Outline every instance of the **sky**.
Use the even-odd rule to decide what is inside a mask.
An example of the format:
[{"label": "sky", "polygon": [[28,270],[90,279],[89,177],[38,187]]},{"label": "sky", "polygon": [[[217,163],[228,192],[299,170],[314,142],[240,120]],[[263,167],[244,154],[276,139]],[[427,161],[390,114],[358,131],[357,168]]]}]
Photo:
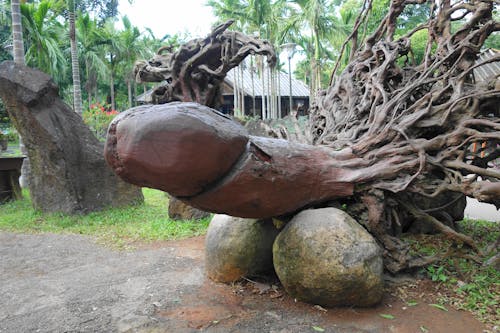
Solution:
[{"label": "sky", "polygon": [[[133,0],[132,5],[126,0],[119,0],[119,5],[118,10],[120,16],[127,16],[133,25],[139,28],[141,32],[144,32],[146,27],[152,29],[156,38],[161,38],[167,34],[172,35],[179,33],[182,35],[188,31],[190,38],[204,37],[210,33],[212,25],[217,21],[212,12],[212,8],[205,5],[208,0]],[[298,61],[304,57],[296,54],[292,60],[292,72],[295,68]],[[280,62],[285,63],[288,61],[284,52],[280,54]],[[286,65],[284,70],[287,71]]]},{"label": "sky", "polygon": [[138,27],[142,32],[147,27],[151,28],[156,37],[160,38],[167,34],[174,35],[172,34],[189,32],[191,37],[203,37],[210,33],[212,24],[216,21],[211,8],[205,5],[207,0],[165,0],[161,1],[155,0],[135,0],[130,5],[127,0],[120,0],[118,9],[121,16],[127,15],[133,25]]}]

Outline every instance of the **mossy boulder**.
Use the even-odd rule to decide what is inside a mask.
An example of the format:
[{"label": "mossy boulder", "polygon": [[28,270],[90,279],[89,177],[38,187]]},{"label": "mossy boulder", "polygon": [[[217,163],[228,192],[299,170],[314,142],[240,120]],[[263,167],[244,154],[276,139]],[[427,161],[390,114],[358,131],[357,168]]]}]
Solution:
[{"label": "mossy boulder", "polygon": [[206,240],[206,272],[209,278],[216,281],[228,283],[236,281],[245,276],[251,276],[266,273],[272,271],[273,267],[272,256],[272,246],[278,232],[271,220],[263,220],[240,218],[217,214],[213,218],[210,223],[207,233]]},{"label": "mossy boulder", "polygon": [[273,248],[274,267],[278,276],[286,291],[293,297],[306,302],[327,307],[340,306],[360,306],[365,307],[375,305],[381,300],[383,293],[383,272],[382,251],[372,236],[344,211],[333,208],[323,208],[302,211],[290,221],[276,239]]}]

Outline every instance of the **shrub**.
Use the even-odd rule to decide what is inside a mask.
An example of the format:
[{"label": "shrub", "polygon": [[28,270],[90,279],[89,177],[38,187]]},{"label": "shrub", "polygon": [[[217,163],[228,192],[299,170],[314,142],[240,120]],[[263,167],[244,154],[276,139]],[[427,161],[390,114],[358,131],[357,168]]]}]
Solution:
[{"label": "shrub", "polygon": [[12,126],[0,126],[0,139],[6,139],[10,142],[17,142],[18,140],[19,135],[16,129]]},{"label": "shrub", "polygon": [[96,104],[91,104],[89,109],[84,111],[82,116],[84,123],[88,125],[95,134],[99,140],[104,140],[106,136],[107,130],[110,123],[113,119],[119,112],[115,110],[110,110],[109,106],[103,105],[99,103],[94,103]]}]

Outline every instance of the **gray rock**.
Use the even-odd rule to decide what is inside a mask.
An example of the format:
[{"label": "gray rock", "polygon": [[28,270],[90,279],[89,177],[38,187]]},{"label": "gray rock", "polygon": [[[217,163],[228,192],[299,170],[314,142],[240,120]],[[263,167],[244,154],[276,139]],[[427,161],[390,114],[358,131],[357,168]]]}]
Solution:
[{"label": "gray rock", "polygon": [[381,299],[383,292],[383,272],[382,251],[372,236],[344,211],[334,208],[323,208],[302,211],[291,220],[277,237],[273,247],[274,266],[277,274],[286,291],[293,297],[306,302],[328,307],[341,305],[352,306],[371,306],[377,304]]},{"label": "gray rock", "polygon": [[169,218],[175,220],[198,220],[209,217],[210,213],[193,207],[172,196],[171,195],[169,199],[168,212]]},{"label": "gray rock", "polygon": [[272,249],[273,243],[278,233],[271,220],[261,220],[240,218],[217,214],[213,218],[208,229],[206,239],[206,273],[210,279],[220,282],[231,282],[239,280],[244,276],[249,276],[266,273],[273,270],[272,255]]},{"label": "gray rock", "polygon": [[104,147],[91,132],[81,119],[58,95],[58,88],[51,78],[41,71],[17,64],[11,61],[5,61],[0,66],[0,96],[7,106],[7,110],[25,144],[31,167],[29,182],[32,201],[35,208],[48,212],[81,213],[102,209],[106,207],[124,205],[143,201],[141,189],[126,183],[119,179],[106,164],[103,154]]}]

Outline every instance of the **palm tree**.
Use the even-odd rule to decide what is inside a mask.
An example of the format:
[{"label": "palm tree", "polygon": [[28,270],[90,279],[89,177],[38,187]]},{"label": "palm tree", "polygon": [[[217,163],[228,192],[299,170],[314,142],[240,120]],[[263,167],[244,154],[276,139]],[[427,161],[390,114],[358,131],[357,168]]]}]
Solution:
[{"label": "palm tree", "polygon": [[78,15],[76,22],[77,29],[76,30],[77,38],[79,42],[79,57],[83,60],[85,69],[84,73],[86,81],[85,86],[87,93],[87,100],[89,107],[92,103],[92,97],[97,101],[97,88],[98,78],[103,80],[108,77],[108,65],[105,57],[104,46],[108,43],[101,29],[99,29],[95,20],[90,18],[88,14]]},{"label": "palm tree", "polygon": [[48,0],[44,0],[39,3],[29,3],[21,5],[22,23],[24,29],[26,33],[27,51],[25,55],[27,64],[37,68],[49,74],[60,84],[64,81],[68,63],[62,50],[65,46],[60,44],[60,41],[64,41],[65,30],[61,23],[57,20],[57,14],[52,9],[55,2]]},{"label": "palm tree", "polygon": [[234,19],[240,21],[240,23],[244,23],[246,15],[245,10],[248,5],[239,0],[208,0],[207,5],[212,7],[215,16],[219,18],[221,22],[230,19]]},{"label": "palm tree", "polygon": [[22,26],[22,22],[20,8],[20,0],[11,0],[11,5],[12,27],[13,52],[14,61],[19,64],[25,64],[25,58],[24,47]]},{"label": "palm tree", "polygon": [[[21,15],[20,6],[20,0],[11,0],[12,31],[13,49],[13,57],[14,61],[18,64],[25,65],[25,57],[23,37],[22,19]],[[25,188],[29,186],[29,181],[30,167],[29,158],[24,158],[21,169],[21,176],[19,180],[21,187]],[[20,149],[23,154],[27,156],[27,150],[24,144],[21,136],[19,134],[19,141]]]},{"label": "palm tree", "polygon": [[122,21],[124,28],[120,33],[120,38],[122,42],[123,47],[120,53],[122,67],[125,80],[127,85],[128,103],[128,108],[132,108],[132,85],[134,81],[133,70],[133,66],[135,62],[140,55],[139,42],[140,32],[138,28],[133,26],[127,16],[122,17]]},{"label": "palm tree", "polygon": [[[310,60],[311,70],[311,100],[313,100],[316,93],[322,87],[321,78],[321,63],[327,58],[328,40],[329,36],[347,35],[346,27],[340,21],[338,17],[334,15],[334,5],[332,1],[328,0],[292,0],[292,2],[298,5],[301,10],[292,14],[290,20],[294,23],[296,32],[302,29],[306,26],[310,34],[307,38],[310,39],[313,52],[313,56]],[[302,44],[297,39],[296,44]],[[296,33],[297,37],[302,34]]]},{"label": "palm tree", "polygon": [[75,23],[75,5],[74,0],[68,0],[68,11],[69,31],[70,41],[71,59],[72,67],[73,89],[73,99],[74,111],[81,116],[82,114],[82,97],[80,79],[80,68],[78,58],[78,53],[76,40]]},{"label": "palm tree", "polygon": [[112,20],[107,20],[104,25],[103,30],[103,34],[107,41],[107,52],[106,56],[108,63],[109,71],[110,99],[111,103],[111,107],[114,111],[116,109],[115,94],[115,76],[118,68],[119,60],[121,54],[124,47],[122,39],[120,37],[120,33],[115,29],[114,24]]}]

